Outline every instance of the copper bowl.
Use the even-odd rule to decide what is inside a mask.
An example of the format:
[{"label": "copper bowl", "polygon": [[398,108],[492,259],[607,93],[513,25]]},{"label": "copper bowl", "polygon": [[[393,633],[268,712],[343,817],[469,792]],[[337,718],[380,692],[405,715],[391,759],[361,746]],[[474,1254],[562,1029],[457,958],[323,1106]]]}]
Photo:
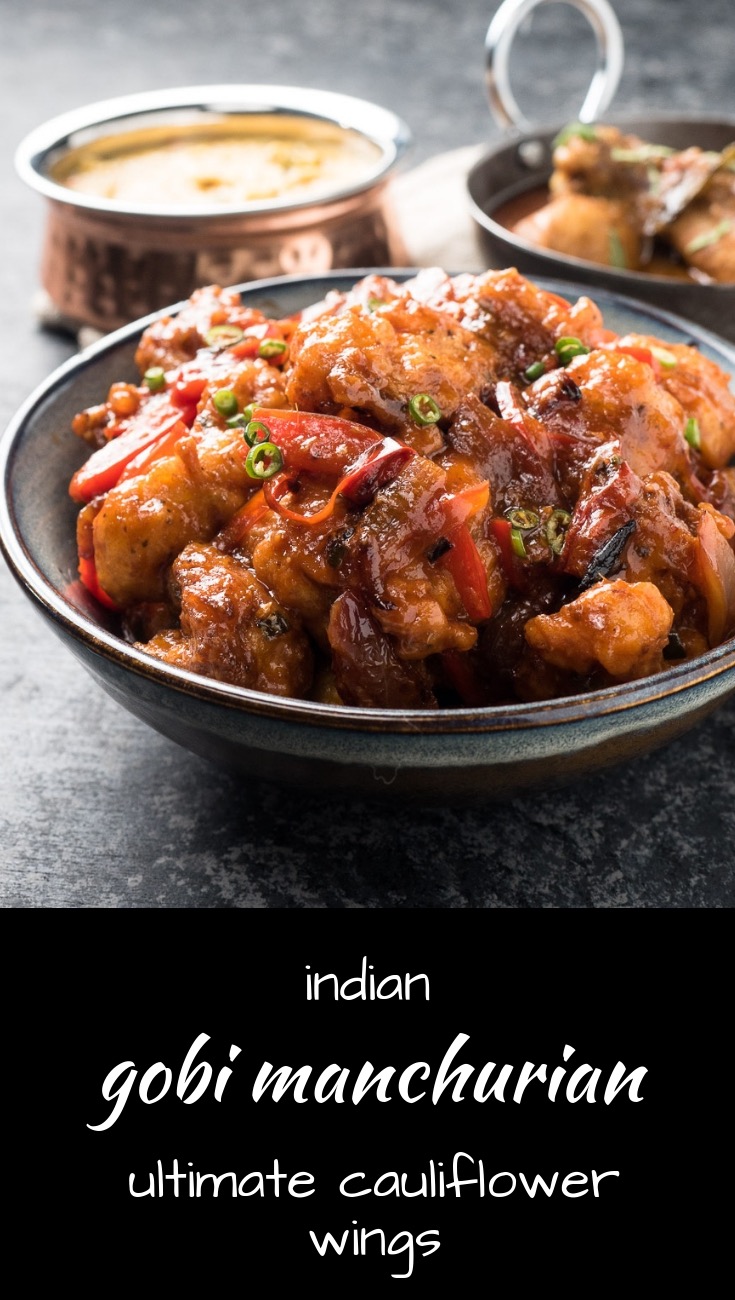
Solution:
[{"label": "copper bowl", "polygon": [[[106,332],[187,296],[198,286],[214,282],[225,284],[285,274],[317,274],[351,265],[405,265],[405,254],[392,212],[389,189],[390,174],[411,140],[409,129],[397,116],[380,106],[344,95],[291,87],[255,85],[192,87],[124,97],[84,107],[40,125],[21,142],[15,158],[20,177],[47,199],[48,213],[41,265],[41,282],[62,323],[73,329],[86,324]],[[307,140],[326,131],[356,137],[371,155],[360,175],[312,194],[253,200],[233,206],[173,203],[154,193],[143,202],[121,202],[71,188],[61,177],[71,152],[124,139],[188,140],[202,133],[246,131],[276,132],[289,128]]]}]

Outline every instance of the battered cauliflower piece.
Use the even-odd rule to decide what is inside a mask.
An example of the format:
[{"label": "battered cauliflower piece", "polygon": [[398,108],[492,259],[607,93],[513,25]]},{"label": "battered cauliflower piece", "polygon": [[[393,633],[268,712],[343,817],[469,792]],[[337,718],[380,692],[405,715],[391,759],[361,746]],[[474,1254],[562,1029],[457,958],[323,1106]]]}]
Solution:
[{"label": "battered cauliflower piece", "polygon": [[632,583],[619,580],[595,585],[554,614],[537,616],[529,620],[525,629],[526,639],[542,658],[556,667],[583,675],[590,674],[599,664],[611,677],[622,680],[640,677],[656,672],[673,623],[673,611],[656,587],[650,582]]},{"label": "battered cauliflower piece", "polygon": [[212,544],[186,546],[173,565],[173,581],[178,589],[180,605],[180,629],[162,631],[139,648],[180,668],[274,695],[302,697],[310,688],[313,672],[313,657],[309,641],[301,627],[300,620],[290,611],[286,611],[247,565],[232,556],[222,555]]}]

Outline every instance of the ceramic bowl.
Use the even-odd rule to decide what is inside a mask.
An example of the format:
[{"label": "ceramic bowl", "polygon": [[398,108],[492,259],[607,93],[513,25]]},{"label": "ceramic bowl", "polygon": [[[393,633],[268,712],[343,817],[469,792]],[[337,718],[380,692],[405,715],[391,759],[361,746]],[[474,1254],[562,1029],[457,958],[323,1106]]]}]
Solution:
[{"label": "ceramic bowl", "polygon": [[[593,770],[637,756],[680,735],[735,691],[735,641],[731,640],[696,660],[676,665],[657,676],[587,694],[545,702],[476,709],[398,711],[338,706],[277,698],[217,682],[163,664],[123,642],[107,614],[92,603],[76,580],[75,509],[67,494],[68,481],[86,452],[69,430],[71,418],[80,409],[98,401],[114,380],[135,378],[133,356],[137,340],[150,317],[109,336],[57,370],[24,404],[0,441],[0,539],[9,566],[29,599],[102,687],[123,706],[161,732],[195,752],[250,776],[327,791],[402,799],[481,800],[502,798],[530,787],[574,781]],[[612,329],[654,333],[669,341],[693,338],[705,353],[735,375],[735,351],[700,328],[606,292],[595,295]],[[322,298],[329,289],[345,289],[365,272],[360,270],[311,278],[282,278],[244,286],[244,301],[284,316]],[[582,291],[579,287],[546,280],[542,286],[574,298]]]}]

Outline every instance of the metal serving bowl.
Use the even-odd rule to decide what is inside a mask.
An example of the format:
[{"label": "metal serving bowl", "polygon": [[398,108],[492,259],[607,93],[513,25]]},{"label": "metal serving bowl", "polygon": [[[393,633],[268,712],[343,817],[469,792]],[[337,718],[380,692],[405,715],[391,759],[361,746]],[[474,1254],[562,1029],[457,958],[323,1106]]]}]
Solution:
[{"label": "metal serving bowl", "polygon": [[[552,171],[552,143],[563,122],[535,126],[524,117],[511,91],[508,66],[511,48],[518,28],[534,9],[552,0],[505,0],[492,21],[486,39],[488,97],[493,114],[502,126],[511,130],[511,137],[484,154],[470,170],[467,181],[471,208],[489,264],[500,267],[514,265],[523,273],[564,278],[618,292],[655,305],[699,323],[729,339],[735,339],[735,284],[706,284],[604,266],[542,248],[512,233],[496,216],[505,205],[546,187]],[[606,0],[564,0],[590,20],[597,42],[598,63],[590,89],[578,117],[581,122],[603,121],[648,141],[680,149],[695,145],[705,150],[720,151],[735,140],[735,118],[685,116],[657,113],[644,116],[605,115],[617,88],[623,64],[623,40],[615,14]]]},{"label": "metal serving bowl", "polygon": [[[397,116],[378,105],[343,95],[298,88],[265,85],[223,86],[185,88],[131,96],[87,106],[41,125],[26,137],[17,149],[16,164],[20,177],[47,199],[48,211],[40,279],[61,319],[72,327],[88,324],[106,332],[189,295],[194,288],[209,283],[227,284],[283,274],[314,274],[345,266],[404,263],[405,255],[390,203],[389,176],[411,140],[409,129]],[[69,153],[107,138],[154,130],[189,138],[192,133],[243,122],[274,130],[288,119],[304,131],[334,128],[353,132],[374,147],[375,159],[358,179],[320,195],[252,201],[237,208],[169,205],[154,194],[146,204],[124,204],[70,188],[58,178]]]},{"label": "metal serving bowl", "polygon": [[[565,277],[590,286],[616,291],[660,307],[697,322],[731,340],[735,340],[735,284],[703,284],[600,265],[544,249],[516,236],[494,216],[505,204],[546,185],[552,170],[552,145],[557,129],[528,135],[487,152],[472,168],[467,179],[472,209],[490,265],[501,267],[514,265],[524,274]],[[643,118],[611,118],[610,124],[650,140],[679,149],[697,143],[701,148],[719,151],[735,139],[735,120],[654,116]]]},{"label": "metal serving bowl", "polygon": [[[134,354],[145,320],[118,331],[63,366],[28,400],[0,441],[0,541],[10,567],[28,597],[93,676],[122,706],[189,749],[252,776],[324,791],[347,791],[363,796],[450,801],[497,799],[533,786],[571,782],[596,769],[637,756],[680,735],[735,692],[735,638],[694,660],[674,664],[661,674],[574,697],[500,707],[429,710],[368,709],[279,698],[212,680],[168,665],[137,650],[121,639],[111,618],[76,582],[75,508],[68,495],[68,481],[87,453],[68,429],[74,413],[100,400],[114,380],[135,378]],[[602,291],[597,297],[608,324],[616,331],[639,330],[674,342],[693,335],[704,353],[735,374],[735,352],[702,330]],[[243,302],[285,316],[323,298],[327,291],[348,289],[363,270],[308,279],[286,278],[244,287]],[[576,297],[581,287],[546,280],[541,287]]]}]

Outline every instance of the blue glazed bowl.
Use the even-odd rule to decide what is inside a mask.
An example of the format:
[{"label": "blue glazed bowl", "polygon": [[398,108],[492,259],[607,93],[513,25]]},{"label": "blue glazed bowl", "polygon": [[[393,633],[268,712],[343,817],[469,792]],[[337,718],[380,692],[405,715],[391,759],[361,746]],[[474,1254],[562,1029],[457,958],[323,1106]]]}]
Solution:
[{"label": "blue glazed bowl", "polygon": [[[24,404],[0,441],[0,541],[9,567],[31,601],[101,686],[125,708],[188,749],[246,775],[324,791],[449,801],[503,798],[534,786],[566,783],[664,744],[699,722],[735,691],[735,640],[653,677],[573,697],[492,708],[401,711],[338,706],[278,698],[204,678],[162,663],[132,648],[117,635],[109,616],[87,597],[76,578],[75,507],[67,495],[68,481],[85,454],[68,427],[75,412],[99,401],[114,380],[137,378],[133,360],[137,339],[152,317],[117,331],[58,369]],[[690,340],[735,376],[735,351],[707,331],[649,307],[598,289],[595,296],[611,329],[655,334],[668,342]],[[252,283],[242,289],[244,302],[284,316],[322,298],[327,290],[348,288],[364,270],[308,278],[286,278]],[[585,291],[578,286],[543,279],[542,287],[573,297]]]}]

